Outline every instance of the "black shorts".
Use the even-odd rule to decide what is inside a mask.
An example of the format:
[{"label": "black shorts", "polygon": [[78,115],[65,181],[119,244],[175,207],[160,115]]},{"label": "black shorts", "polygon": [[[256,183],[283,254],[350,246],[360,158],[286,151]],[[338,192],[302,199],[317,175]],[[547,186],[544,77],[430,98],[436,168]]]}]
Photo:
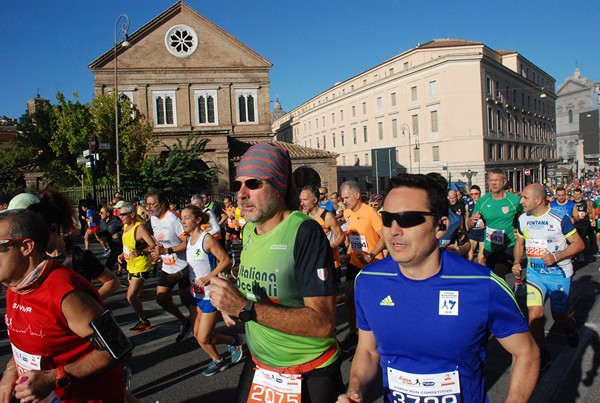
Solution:
[{"label": "black shorts", "polygon": [[175,273],[167,273],[161,270],[157,284],[158,286],[167,287],[173,289],[177,284],[181,288],[190,286],[189,271],[189,266],[185,266],[187,267],[182,270]]},{"label": "black shorts", "polygon": [[484,254],[486,261],[486,266],[493,270],[496,274],[501,274],[507,271],[506,270],[510,271],[514,262],[513,245],[503,250],[494,252],[484,249]]},{"label": "black shorts", "polygon": [[149,279],[150,275],[153,272],[149,271],[145,271],[147,272],[129,273],[128,274],[128,280],[130,281],[134,278],[140,279],[145,281]]},{"label": "black shorts", "polygon": [[356,276],[360,273],[361,269],[349,263],[347,265],[346,277],[346,281],[350,281],[354,282]]},{"label": "black shorts", "polygon": [[[335,362],[325,368],[321,368],[302,374],[301,403],[310,403],[333,402],[337,401],[338,396],[345,392],[343,379],[340,371],[341,360],[338,358]],[[236,403],[246,403],[251,387],[255,371],[255,365],[250,354],[249,354],[245,361],[244,366],[240,375],[236,396]]]},{"label": "black shorts", "polygon": [[228,233],[234,235],[239,236],[240,231],[232,227],[226,226],[225,229],[226,233]]},{"label": "black shorts", "polygon": [[479,229],[473,230],[473,229],[468,232],[468,238],[471,240],[479,242],[484,242],[485,240],[485,230],[483,229]]}]

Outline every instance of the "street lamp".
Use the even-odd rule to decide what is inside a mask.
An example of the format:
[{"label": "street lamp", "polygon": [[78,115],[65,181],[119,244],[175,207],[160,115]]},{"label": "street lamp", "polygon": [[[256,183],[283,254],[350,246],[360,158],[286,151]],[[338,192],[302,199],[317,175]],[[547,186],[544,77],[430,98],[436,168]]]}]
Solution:
[{"label": "street lamp", "polygon": [[409,166],[410,172],[412,175],[412,159],[411,140],[411,135],[409,126],[406,124],[402,124],[401,127],[401,131],[403,136],[405,136],[407,132],[408,134],[408,140],[409,160]]},{"label": "street lamp", "polygon": [[[114,106],[115,108],[115,131],[116,153],[116,166],[117,186],[117,190],[121,189],[120,182],[120,162],[119,139],[119,119],[118,102],[119,98],[118,85],[118,68],[117,63],[118,51],[117,53],[118,38],[119,34],[123,32],[123,41],[121,44],[121,48],[127,48],[131,46],[131,44],[128,40],[129,17],[125,14],[121,14],[118,18],[115,24],[114,51],[114,78],[115,84],[114,88],[115,102]],[[123,25],[119,28],[119,22],[124,18]]]}]

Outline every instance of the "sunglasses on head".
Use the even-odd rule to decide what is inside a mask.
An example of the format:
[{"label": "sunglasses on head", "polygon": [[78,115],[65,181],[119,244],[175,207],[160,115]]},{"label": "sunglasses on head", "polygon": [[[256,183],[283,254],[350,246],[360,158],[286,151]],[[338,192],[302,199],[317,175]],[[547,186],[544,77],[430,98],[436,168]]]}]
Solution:
[{"label": "sunglasses on head", "polygon": [[394,213],[382,211],[381,214],[383,225],[386,227],[391,227],[394,221],[400,228],[408,228],[412,227],[417,226],[425,222],[426,216],[430,216],[441,217],[441,215],[436,213],[419,211],[407,211],[399,213]]},{"label": "sunglasses on head", "polygon": [[242,185],[244,185],[250,190],[254,190],[262,188],[262,187],[264,183],[262,180],[258,179],[249,179],[245,181],[241,181],[235,180],[233,183],[233,190],[237,192],[241,189]]}]

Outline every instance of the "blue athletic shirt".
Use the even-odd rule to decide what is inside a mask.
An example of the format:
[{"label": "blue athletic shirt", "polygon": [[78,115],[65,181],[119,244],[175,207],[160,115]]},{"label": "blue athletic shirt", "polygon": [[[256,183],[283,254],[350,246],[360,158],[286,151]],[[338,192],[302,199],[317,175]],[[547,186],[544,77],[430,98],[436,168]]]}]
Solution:
[{"label": "blue athletic shirt", "polygon": [[574,234],[576,230],[569,216],[564,215],[559,211],[549,208],[546,213],[538,217],[528,214],[523,214],[519,217],[518,224],[518,236],[524,239],[525,243],[525,253],[528,261],[527,268],[541,274],[553,275],[563,278],[568,278],[572,276],[573,272],[573,266],[570,258],[563,259],[556,264],[549,267],[542,260],[543,255],[549,253],[554,254],[562,251],[567,248],[567,238]]},{"label": "blue athletic shirt", "polygon": [[550,203],[550,207],[554,210],[560,212],[560,215],[566,215],[570,217],[572,217],[573,210],[575,206],[575,204],[572,200],[568,200],[563,204],[559,204],[557,200],[555,199]]},{"label": "blue athletic shirt", "polygon": [[410,396],[401,396],[389,389],[387,374],[391,368],[413,374],[437,374],[458,371],[459,375],[462,402],[479,402],[489,401],[485,390],[483,368],[485,364],[487,340],[490,331],[497,339],[528,331],[528,325],[520,310],[508,285],[488,268],[468,261],[454,253],[441,252],[441,271],[432,277],[419,281],[406,278],[400,271],[398,264],[389,256],[364,268],[355,279],[355,301],[358,327],[365,331],[372,331],[375,337],[383,375],[386,401],[412,401]]}]

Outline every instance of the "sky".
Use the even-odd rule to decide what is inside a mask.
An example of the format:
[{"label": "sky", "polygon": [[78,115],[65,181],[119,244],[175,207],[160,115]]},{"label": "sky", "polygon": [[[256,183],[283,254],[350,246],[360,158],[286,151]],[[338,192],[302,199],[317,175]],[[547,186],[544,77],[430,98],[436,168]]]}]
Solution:
[{"label": "sky", "polygon": [[[270,73],[272,103],[278,97],[284,110],[289,111],[331,87],[416,46],[434,39],[447,37],[478,41],[495,50],[514,50],[554,77],[558,86],[579,67],[583,76],[600,82],[600,31],[598,24],[600,1],[520,0],[489,1],[485,0],[301,0],[186,0],[187,4],[271,62],[273,66]],[[0,18],[0,89],[0,115],[18,119],[26,110],[27,100],[39,95],[56,103],[56,93],[61,92],[68,98],[89,102],[93,95],[93,76],[87,65],[114,46],[115,21],[122,12],[130,17],[130,34],[174,4],[175,0],[4,0]]]}]

